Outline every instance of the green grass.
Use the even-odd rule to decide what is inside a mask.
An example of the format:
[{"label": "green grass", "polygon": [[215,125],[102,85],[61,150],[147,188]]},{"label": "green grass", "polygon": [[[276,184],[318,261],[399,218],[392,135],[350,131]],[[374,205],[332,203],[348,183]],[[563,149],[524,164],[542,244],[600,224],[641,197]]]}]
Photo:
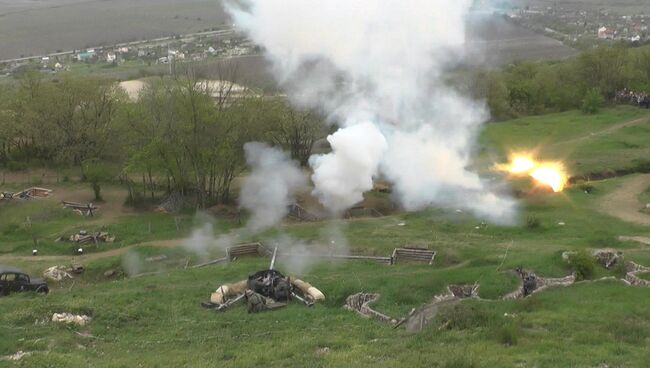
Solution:
[{"label": "green grass", "polygon": [[487,149],[482,160],[493,160],[495,156],[504,161],[510,152],[535,152],[540,160],[558,160],[565,163],[571,175],[581,175],[619,169],[632,169],[650,162],[650,142],[647,138],[650,134],[650,121],[638,125],[626,127],[606,133],[602,132],[615,124],[646,117],[650,119],[649,111],[626,106],[610,108],[597,115],[588,115],[575,111],[522,118],[502,123],[489,124],[480,140]]},{"label": "green grass", "polygon": [[645,207],[641,210],[642,212],[650,214],[650,207],[648,207],[648,204],[650,204],[650,187],[644,191],[644,192],[639,195],[639,202],[643,204]]},{"label": "green grass", "polygon": [[[612,247],[622,250],[626,259],[650,266],[650,251],[641,244],[616,240],[619,235],[649,236],[648,227],[627,223],[597,211],[600,198],[620,186],[625,177],[590,183],[589,193],[577,185],[559,194],[538,193],[520,198],[519,223],[514,226],[479,226],[481,221],[465,214],[437,209],[378,218],[349,220],[339,224],[354,254],[389,255],[395,247],[411,244],[427,246],[439,252],[433,266],[411,265],[384,266],[365,262],[320,263],[297,275],[322,290],[328,299],[310,309],[296,303],[275,312],[249,315],[242,306],[220,314],[199,307],[220,284],[244,279],[251,271],[268,267],[268,259],[243,258],[229,264],[196,269],[184,268],[201,260],[180,248],[134,247],[126,256],[97,259],[86,263],[86,273],[72,281],[52,285],[50,296],[20,294],[0,299],[0,357],[24,350],[34,354],[16,363],[0,362],[0,366],[49,367],[160,367],[177,366],[200,367],[248,367],[264,365],[274,367],[426,367],[550,367],[645,366],[650,359],[650,309],[650,293],[612,280],[580,283],[570,287],[549,289],[523,300],[497,301],[518,286],[518,279],[510,270],[522,266],[546,277],[562,277],[573,271],[562,259],[562,252]],[[63,230],[103,226],[120,239],[115,247],[187,236],[195,220],[191,214],[182,214],[182,230],[177,232],[172,215],[141,213],[105,220],[89,220],[64,212],[49,201],[31,201],[0,207],[0,253],[22,255],[31,250],[31,231],[37,233],[46,254],[69,254],[68,246],[49,242]],[[587,120],[591,118],[597,132],[617,123],[638,117],[641,111],[622,107],[590,118],[574,112],[489,125],[483,142],[501,153],[523,141],[529,148],[546,141],[547,147],[562,147],[561,142],[588,134]],[[482,301],[469,301],[444,308],[423,332],[414,334],[363,318],[342,309],[346,296],[361,291],[381,293],[375,309],[398,318],[445,290],[448,284],[471,284],[479,282]],[[620,153],[641,156],[646,143],[634,141],[646,131],[624,129],[581,141],[573,151],[572,161],[590,162],[591,170],[619,165]],[[281,233],[306,241],[323,242],[323,231],[334,224],[285,222],[280,228],[253,237],[263,241]],[[56,325],[47,321],[54,312],[84,313],[94,317],[87,327]],[[135,266],[138,272],[162,272],[138,278],[104,278],[105,270]],[[46,260],[34,261],[27,259],[13,262],[35,276],[54,264]],[[592,278],[620,276],[618,271],[597,267]],[[214,219],[217,234],[226,232],[236,224]],[[619,149],[611,143],[622,139],[639,145]],[[282,272],[293,273],[289,263],[280,260],[277,266]],[[165,254],[167,259],[149,263],[145,258]],[[25,217],[32,218],[32,230],[25,225]]]}]

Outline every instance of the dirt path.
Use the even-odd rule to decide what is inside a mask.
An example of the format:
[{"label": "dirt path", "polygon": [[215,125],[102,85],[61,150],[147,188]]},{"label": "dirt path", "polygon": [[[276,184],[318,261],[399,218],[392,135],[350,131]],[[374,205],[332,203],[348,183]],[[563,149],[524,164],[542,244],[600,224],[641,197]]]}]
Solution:
[{"label": "dirt path", "polygon": [[170,248],[176,247],[181,245],[182,239],[172,239],[170,240],[162,240],[146,242],[124,247],[113,249],[103,252],[91,253],[80,256],[67,255],[45,256],[24,256],[4,255],[0,255],[0,262],[23,261],[29,262],[30,261],[44,261],[56,263],[57,262],[68,262],[72,257],[78,262],[85,262],[110,257],[122,255],[126,253],[133,248],[145,246],[151,247]]},{"label": "dirt path", "polygon": [[599,205],[599,210],[628,222],[650,226],[650,215],[642,213],[639,210],[643,208],[643,204],[639,202],[638,195],[650,187],[650,174],[637,175],[625,180],[621,186],[614,191],[606,195],[601,201]]},{"label": "dirt path", "polygon": [[557,146],[571,144],[580,143],[590,139],[599,137],[610,134],[619,130],[627,127],[639,125],[650,121],[650,115],[646,115],[644,116],[633,120],[627,121],[612,125],[602,130],[590,133],[586,135],[568,140],[559,142],[555,144]]}]

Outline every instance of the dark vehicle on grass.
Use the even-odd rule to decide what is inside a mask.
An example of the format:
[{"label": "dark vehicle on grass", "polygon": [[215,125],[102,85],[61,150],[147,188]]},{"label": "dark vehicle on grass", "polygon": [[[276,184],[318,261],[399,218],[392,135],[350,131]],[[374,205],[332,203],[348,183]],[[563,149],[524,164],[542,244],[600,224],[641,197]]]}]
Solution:
[{"label": "dark vehicle on grass", "polygon": [[33,291],[46,294],[49,292],[49,288],[47,284],[44,280],[36,278],[30,278],[30,276],[16,268],[8,266],[0,265],[0,296],[8,295],[13,292]]}]

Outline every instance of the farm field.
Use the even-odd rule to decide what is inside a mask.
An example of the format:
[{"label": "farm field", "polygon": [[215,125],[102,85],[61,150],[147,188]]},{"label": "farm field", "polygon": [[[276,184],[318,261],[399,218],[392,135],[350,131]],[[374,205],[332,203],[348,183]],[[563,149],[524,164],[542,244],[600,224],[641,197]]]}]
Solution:
[{"label": "farm field", "polygon": [[[630,174],[597,181],[580,182],[561,193],[528,190],[532,183],[520,180],[512,185],[521,191],[518,223],[512,226],[491,225],[452,208],[330,222],[285,222],[280,229],[240,240],[268,241],[281,234],[318,244],[324,228],[336,226],[345,234],[352,254],[388,256],[395,247],[413,244],[438,251],[433,265],[400,264],[389,266],[363,262],[318,263],[307,269],[294,270],[290,262],[279,258],[277,268],[312,283],[326,294],[326,300],[309,309],[295,302],[283,310],[249,315],[241,305],[223,313],[204,309],[199,306],[221,284],[245,279],[250,272],[268,267],[268,259],[242,258],[230,263],[195,269],[185,267],[202,261],[200,257],[180,247],[202,221],[190,213],[166,214],[131,210],[122,205],[127,190],[116,185],[104,189],[106,201],[95,218],[83,218],[59,208],[58,200],[89,200],[93,193],[72,176],[68,182],[38,172],[5,174],[2,189],[19,189],[38,179],[40,185],[55,189],[53,198],[0,205],[0,264],[9,263],[37,275],[50,266],[78,261],[86,267],[84,275],[53,285],[49,296],[23,294],[0,298],[0,358],[21,351],[30,353],[17,362],[0,360],[0,366],[15,367],[163,367],[168,366],[223,367],[337,367],[341,366],[380,367],[643,367],[650,359],[650,317],[648,288],[628,286],[619,280],[624,270],[597,266],[589,279],[567,287],[551,287],[524,299],[499,300],[520,285],[514,269],[521,266],[543,277],[563,277],[574,271],[562,257],[562,252],[614,248],[623,252],[625,260],[650,266],[649,245],[620,236],[649,238],[650,225],[627,220],[626,214],[650,217],[640,212],[648,198],[649,178],[644,167],[650,151],[650,111],[618,106],[590,116],[577,111],[531,117],[487,125],[481,137],[477,165],[487,174],[492,164],[503,161],[511,150],[536,150],[540,159],[565,161],[570,176],[626,169]],[[432,321],[417,334],[360,316],[342,308],[348,295],[363,291],[382,295],[373,308],[397,319],[445,292],[449,284],[479,284],[479,299],[441,305]],[[86,256],[73,256],[73,246],[54,239],[81,229],[109,231],[117,236],[116,243],[87,248]],[[87,326],[59,325],[48,321],[55,312],[86,314],[94,318]],[[239,227],[238,221],[230,216],[209,219],[217,236]],[[613,193],[630,192],[634,202],[615,211],[607,205]],[[30,256],[34,235],[39,239],[39,257]],[[165,255],[163,262],[151,263],[142,259]],[[162,273],[133,278],[124,275],[128,273]],[[117,270],[118,277],[105,277],[107,270]],[[221,256],[217,250],[204,258]],[[388,199],[390,194],[374,194]]]},{"label": "farm field", "polygon": [[131,41],[196,32],[215,27],[223,27],[226,20],[223,10],[218,1],[200,0],[184,1],[180,8],[177,1],[167,0],[114,0],[108,1],[86,0],[18,1],[2,0],[0,4],[0,59],[4,59],[57,52]]},{"label": "farm field", "polygon": [[[87,0],[58,0],[46,2],[15,1],[0,1],[0,60],[113,44],[202,31],[213,28],[229,28],[226,14],[218,1],[192,0],[183,2],[183,7],[179,8],[176,2],[168,0],[159,1],[145,0],[130,1],[122,0],[101,1]],[[485,14],[473,16],[468,25],[469,53],[478,65],[496,66],[519,60],[555,60],[575,55],[576,51],[551,38],[533,32],[510,23],[499,17]]]},{"label": "farm field", "polygon": [[[633,14],[639,11],[648,11],[648,5],[646,1],[642,0],[566,0],[561,2],[561,6],[566,8],[599,10],[598,9],[613,11],[619,14]],[[559,5],[557,2],[550,0],[511,0],[512,5],[523,7],[528,6],[545,6],[543,7]]]}]

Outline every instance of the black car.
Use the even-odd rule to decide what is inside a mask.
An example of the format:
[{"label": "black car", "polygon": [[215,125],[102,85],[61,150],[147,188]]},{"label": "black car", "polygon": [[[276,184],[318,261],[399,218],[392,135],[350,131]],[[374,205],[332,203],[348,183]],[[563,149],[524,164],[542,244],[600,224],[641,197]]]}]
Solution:
[{"label": "black car", "polygon": [[47,284],[44,280],[35,278],[30,278],[30,276],[23,272],[13,267],[0,265],[0,296],[7,295],[12,292],[33,291],[40,293],[49,293],[49,288]]}]

